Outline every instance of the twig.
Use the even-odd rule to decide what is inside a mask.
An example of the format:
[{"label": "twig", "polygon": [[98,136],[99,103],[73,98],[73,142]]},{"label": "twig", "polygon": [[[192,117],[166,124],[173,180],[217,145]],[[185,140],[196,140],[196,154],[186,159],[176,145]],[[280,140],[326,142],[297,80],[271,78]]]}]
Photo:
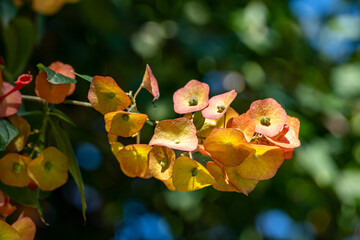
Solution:
[{"label": "twig", "polygon": [[[66,100],[63,102],[61,103],[74,105],[88,107],[92,107],[92,105],[88,102],[79,101],[75,100]],[[36,96],[24,95],[22,95],[22,99],[32,101],[43,103],[47,101]]]}]

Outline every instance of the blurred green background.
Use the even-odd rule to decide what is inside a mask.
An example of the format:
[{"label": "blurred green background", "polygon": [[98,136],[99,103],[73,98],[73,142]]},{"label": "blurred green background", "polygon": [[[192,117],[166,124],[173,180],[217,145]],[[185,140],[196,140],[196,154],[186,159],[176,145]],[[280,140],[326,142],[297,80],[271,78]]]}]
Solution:
[{"label": "blurred green background", "polygon": [[[35,13],[26,5],[16,10],[8,0],[0,0],[1,33],[0,52],[7,65],[6,80],[11,81],[22,73],[37,74],[36,63],[47,65],[56,60],[72,65],[76,72],[89,75],[112,76],[124,91],[136,90],[141,82],[147,62],[158,80],[161,95],[154,108],[151,95],[143,89],[138,97],[138,109],[157,121],[177,117],[173,110],[172,94],[193,78],[210,84],[211,96],[234,89],[239,93],[232,105],[239,113],[245,112],[254,100],[271,97],[281,103],[289,115],[299,117],[301,124],[300,133],[301,147],[295,150],[293,159],[285,161],[274,178],[261,182],[249,196],[236,193],[218,192],[210,187],[194,192],[170,192],[160,181],[128,178],[122,172],[108,145],[102,116],[96,110],[66,105],[57,106],[75,121],[77,128],[66,125],[78,158],[86,187],[88,209],[86,225],[82,219],[76,186],[72,180],[54,192],[42,204],[49,227],[38,222],[37,239],[152,239],[209,239],[213,240],[308,239],[360,239],[360,43],[360,0],[291,0],[287,1],[189,0],[83,0],[76,4],[65,5],[56,15],[46,16]],[[87,101],[88,82],[79,79],[75,93],[69,98]],[[142,133],[142,143],[148,143],[154,127],[146,126]],[[38,103],[25,102],[22,111],[40,108]],[[25,94],[34,95],[34,82],[21,91]],[[123,139],[124,144],[134,143],[134,139]]]}]

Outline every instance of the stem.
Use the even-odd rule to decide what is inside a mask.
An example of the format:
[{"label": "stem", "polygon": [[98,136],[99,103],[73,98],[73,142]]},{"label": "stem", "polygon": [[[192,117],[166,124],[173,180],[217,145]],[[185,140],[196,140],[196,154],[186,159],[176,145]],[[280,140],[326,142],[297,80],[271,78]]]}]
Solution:
[{"label": "stem", "polygon": [[190,152],[189,150],[189,156],[192,160],[193,159],[192,154],[191,150]]},{"label": "stem", "polygon": [[[67,104],[69,104],[74,105],[88,107],[92,107],[91,103],[87,102],[80,101],[74,100],[66,100],[62,103]],[[24,95],[22,95],[22,99],[32,101],[39,102],[43,103],[47,101],[36,96]]]},{"label": "stem", "polygon": [[29,156],[31,158],[33,158],[36,152],[41,152],[44,148],[45,146],[45,142],[46,130],[49,118],[49,112],[48,103],[45,101],[43,102],[44,106],[44,116],[41,128],[39,131],[39,136],[37,141],[32,151]]}]

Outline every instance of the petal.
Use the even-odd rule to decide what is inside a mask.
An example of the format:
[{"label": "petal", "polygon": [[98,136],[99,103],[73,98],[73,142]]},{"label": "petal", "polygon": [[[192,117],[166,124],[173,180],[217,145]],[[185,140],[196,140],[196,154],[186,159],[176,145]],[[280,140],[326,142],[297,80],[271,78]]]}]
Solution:
[{"label": "petal", "polygon": [[299,137],[300,123],[299,119],[295,117],[292,117],[288,115],[287,118],[286,124],[295,131],[295,135],[298,137]]},{"label": "petal", "polygon": [[247,141],[250,142],[255,132],[255,125],[251,118],[250,118],[248,113],[244,113],[236,117],[231,118],[228,122],[227,124],[227,128],[234,128],[238,129],[243,132],[244,135]]},{"label": "petal", "polygon": [[123,110],[129,106],[131,102],[130,98],[126,94],[117,84],[113,78],[109,77],[95,76],[92,81],[90,87],[88,94],[88,98],[90,102],[95,109],[103,114],[116,111]]},{"label": "petal", "polygon": [[5,184],[10,186],[21,187],[26,187],[30,182],[31,181],[27,173],[27,169],[28,165],[31,160],[31,159],[25,156],[15,153],[9,153],[4,156],[4,157],[0,159],[0,180]]},{"label": "petal", "polygon": [[228,128],[217,128],[213,129],[209,136],[205,139],[204,143],[205,149],[211,156],[215,160],[219,162],[225,166],[236,166],[240,164],[248,157],[250,153],[254,152],[254,150],[250,144],[248,143],[243,134],[240,130]]},{"label": "petal", "polygon": [[206,169],[208,170],[215,180],[216,181],[213,185],[213,188],[219,191],[233,192],[233,191],[237,192],[237,189],[230,184],[225,181],[223,173],[221,169],[215,162],[209,161],[206,165]]},{"label": "petal", "polygon": [[276,146],[287,149],[293,149],[300,146],[301,144],[296,132],[295,131],[294,129],[290,127],[285,135],[281,136],[276,136],[272,138],[268,137],[267,138],[268,141]]},{"label": "petal", "polygon": [[148,178],[152,176],[149,174],[148,159],[148,154],[152,147],[148,145],[144,144],[135,144],[126,146],[117,153],[116,158],[120,165],[120,167],[124,174],[130,177],[137,177]]},{"label": "petal", "polygon": [[[48,67],[57,73],[59,73],[65,76],[70,78],[75,79],[75,72],[74,68],[70,65],[69,64],[65,64],[59,61],[55,61],[57,62],[54,62]],[[69,91],[68,91],[66,95],[68,96],[72,94],[75,91],[76,85],[75,83],[70,83]]]},{"label": "petal", "polygon": [[21,240],[33,240],[35,237],[36,230],[36,226],[32,219],[28,217],[25,217],[21,218],[11,225],[17,231],[21,238]]},{"label": "petal", "polygon": [[62,103],[65,99],[70,89],[70,83],[64,84],[53,84],[47,81],[47,74],[44,72],[39,72],[37,76],[36,75],[35,86],[35,92],[37,96],[49,102],[49,103],[56,104]]},{"label": "petal", "polygon": [[144,77],[143,75],[142,87],[148,90],[153,96],[154,97],[153,102],[159,98],[160,94],[158,86],[158,83],[154,75],[153,74],[151,69],[149,65],[147,63]]},{"label": "petal", "polygon": [[251,105],[249,111],[249,116],[255,124],[255,132],[262,134],[269,137],[273,137],[277,135],[281,130],[286,122],[287,118],[287,115],[285,111],[277,101],[271,98],[266,98],[268,99],[254,101]]},{"label": "petal", "polygon": [[258,182],[257,180],[248,180],[243,178],[239,175],[234,167],[226,167],[224,168],[226,175],[226,176],[231,184],[240,192],[246,195],[248,195],[256,186]]},{"label": "petal", "polygon": [[164,185],[169,189],[167,190],[174,191],[176,190],[173,184],[173,182],[172,177],[171,178],[161,181],[165,184]]},{"label": "petal", "polygon": [[[0,118],[7,117],[12,115],[16,113],[21,106],[22,102],[21,94],[20,91],[16,91],[4,98],[4,99],[0,104]],[[7,82],[3,82],[1,93],[1,96],[5,95],[9,92],[14,88],[14,86]]]},{"label": "petal", "polygon": [[202,83],[196,80],[190,80],[184,87],[177,90],[173,95],[174,111],[179,114],[185,114],[191,112],[195,112],[203,109],[208,106],[209,87],[206,83]]},{"label": "petal", "polygon": [[225,127],[230,119],[239,115],[233,108],[229,107],[225,114],[220,118],[218,119],[205,119],[205,122],[202,128],[197,132],[197,136],[201,139],[205,139],[210,133],[214,128],[225,128]]},{"label": "petal", "polygon": [[149,169],[152,176],[160,180],[165,180],[170,179],[173,173],[173,166],[176,158],[175,153],[173,150],[167,147],[163,146],[154,146],[150,151],[148,155],[149,165]]},{"label": "petal", "polygon": [[38,185],[41,190],[46,191],[51,191],[65,184],[68,178],[68,172],[69,162],[67,156],[63,153],[54,147],[49,147],[44,149],[42,153],[28,165],[28,174],[34,182]]},{"label": "petal", "polygon": [[196,134],[196,129],[193,123],[188,119],[183,117],[178,119],[160,121],[155,128],[154,134],[149,144],[150,145],[162,145],[174,149],[186,151],[193,151],[197,148],[198,140]]},{"label": "petal", "polygon": [[31,129],[29,123],[23,118],[16,114],[14,114],[8,118],[12,125],[17,128],[19,132],[17,136],[11,141],[7,147],[8,150],[11,151],[15,152],[19,152],[23,150],[27,142]]},{"label": "petal", "polygon": [[46,15],[52,15],[59,11],[65,3],[65,1],[53,0],[33,0],[32,2],[32,6],[33,10],[39,13]]},{"label": "petal", "polygon": [[1,221],[0,219],[0,239],[9,240],[22,240],[20,236],[16,230],[11,226],[4,221]]},{"label": "petal", "polygon": [[284,161],[284,152],[278,147],[262,145],[252,145],[256,152],[249,155],[240,165],[236,167],[236,170],[241,177],[246,179],[255,180],[264,180],[272,178],[276,173],[278,169]]},{"label": "petal", "polygon": [[200,189],[215,183],[214,179],[211,175],[201,164],[194,160],[185,156],[183,156],[176,159],[175,161],[172,179],[174,186],[177,191],[192,191]]},{"label": "petal", "polygon": [[117,112],[112,112],[106,113],[104,117],[105,121],[105,125],[106,131],[110,133],[111,134],[123,137],[130,137],[140,131],[145,123],[147,118],[147,114],[134,113],[130,113],[123,111],[115,111]]},{"label": "petal", "polygon": [[203,117],[209,119],[218,119],[222,117],[226,112],[230,105],[233,101],[236,98],[237,94],[235,90],[233,90],[226,93],[218,95],[213,97],[209,100],[209,104],[202,112]]}]

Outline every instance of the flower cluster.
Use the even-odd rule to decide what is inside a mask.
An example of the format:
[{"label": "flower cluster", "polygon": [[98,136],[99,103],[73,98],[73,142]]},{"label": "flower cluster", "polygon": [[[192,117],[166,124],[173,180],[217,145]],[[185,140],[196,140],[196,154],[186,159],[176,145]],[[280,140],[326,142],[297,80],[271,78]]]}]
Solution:
[{"label": "flower cluster", "polygon": [[[124,147],[118,140],[118,136],[125,137],[139,136],[139,132],[148,119],[148,115],[137,112],[135,98],[140,89],[146,87],[156,98],[160,97],[157,82],[148,65],[142,82],[135,96],[127,95],[116,83],[111,77],[94,77],[89,90],[88,98],[93,107],[104,115],[105,125],[112,150],[118,161],[123,172],[129,177],[156,178],[162,181],[170,190],[187,191],[193,191],[211,185],[219,191],[234,191],[247,194],[253,190],[259,181],[272,178],[285,159],[291,158],[293,149],[301,145],[298,138],[300,123],[298,119],[287,115],[281,105],[271,98],[254,101],[247,112],[240,115],[230,106],[238,94],[234,90],[209,98],[209,86],[205,83],[194,80],[189,81],[185,86],[174,93],[173,98],[175,112],[185,116],[175,119],[158,121],[152,138],[148,144],[140,144],[139,140],[133,144]],[[203,165],[192,157],[197,151],[209,160]],[[179,150],[178,158],[175,150]]]}]

